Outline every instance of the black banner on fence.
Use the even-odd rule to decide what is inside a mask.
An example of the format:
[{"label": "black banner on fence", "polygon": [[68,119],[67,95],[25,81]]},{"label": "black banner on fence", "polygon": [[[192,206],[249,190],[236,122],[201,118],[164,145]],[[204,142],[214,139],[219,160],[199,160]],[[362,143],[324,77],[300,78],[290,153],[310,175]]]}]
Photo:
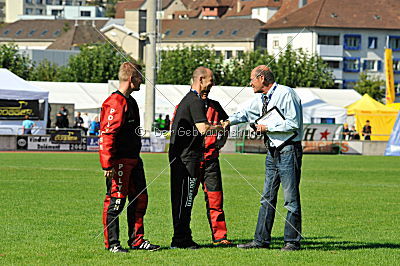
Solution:
[{"label": "black banner on fence", "polygon": [[51,143],[56,144],[81,144],[82,139],[81,134],[82,130],[74,130],[70,129],[72,130],[51,130],[50,133],[50,137]]},{"label": "black banner on fence", "polygon": [[40,112],[40,106],[38,100],[0,100],[0,120],[24,120],[25,115],[29,115],[31,120],[39,120],[43,119],[44,114]]}]

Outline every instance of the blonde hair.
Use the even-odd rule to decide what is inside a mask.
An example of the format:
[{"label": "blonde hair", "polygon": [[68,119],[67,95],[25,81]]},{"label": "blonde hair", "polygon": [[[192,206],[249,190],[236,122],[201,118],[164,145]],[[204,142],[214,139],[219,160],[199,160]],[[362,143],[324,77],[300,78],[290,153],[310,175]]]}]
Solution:
[{"label": "blonde hair", "polygon": [[119,69],[118,77],[120,82],[125,81],[129,81],[130,77],[134,77],[140,75],[141,75],[139,71],[141,70],[141,67],[139,65],[129,62],[126,62],[122,63]]}]

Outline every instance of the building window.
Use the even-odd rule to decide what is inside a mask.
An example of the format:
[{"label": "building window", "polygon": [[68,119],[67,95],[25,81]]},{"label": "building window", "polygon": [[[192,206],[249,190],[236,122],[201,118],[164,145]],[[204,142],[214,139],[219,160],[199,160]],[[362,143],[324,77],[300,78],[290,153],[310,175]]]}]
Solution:
[{"label": "building window", "polygon": [[276,48],[274,49],[279,48],[279,40],[273,40],[273,48]]},{"label": "building window", "polygon": [[338,69],[340,67],[340,63],[339,61],[335,61],[327,60],[329,61],[324,61],[328,66],[330,68],[334,69]]},{"label": "building window", "polygon": [[377,44],[378,38],[376,37],[369,37],[368,40],[368,48],[371,49],[376,49],[378,48]]},{"label": "building window", "polygon": [[43,0],[36,0],[36,4],[42,5],[43,4]]},{"label": "building window", "polygon": [[219,36],[223,34],[224,32],[224,30],[220,30],[217,34]]},{"label": "building window", "polygon": [[335,124],[335,118],[321,118],[321,124]]},{"label": "building window", "polygon": [[176,34],[179,36],[181,36],[184,32],[184,30],[178,30],[180,31]]},{"label": "building window", "polygon": [[229,59],[232,58],[233,53],[231,52],[233,51],[228,50],[226,51],[225,52],[225,59]]},{"label": "building window", "polygon": [[353,89],[355,85],[357,82],[357,80],[343,80],[343,89]]},{"label": "building window", "polygon": [[33,2],[33,0],[25,0],[25,3],[28,4],[32,4]]},{"label": "building window", "polygon": [[210,30],[206,30],[204,33],[204,36],[208,36],[210,32]]},{"label": "building window", "polygon": [[41,36],[45,36],[48,32],[48,30],[44,30],[41,34]]},{"label": "building window", "polygon": [[233,30],[231,34],[231,35],[236,36],[238,32],[238,30]]},{"label": "building window", "polygon": [[58,10],[54,9],[56,10],[51,10],[51,14],[54,16],[59,16],[61,14],[62,10]]},{"label": "building window", "polygon": [[90,17],[91,15],[91,11],[81,11],[81,17]]},{"label": "building window", "polygon": [[7,34],[11,31],[9,30],[8,29],[4,31],[3,34],[4,35],[9,35]]},{"label": "building window", "polygon": [[26,8],[25,10],[25,14],[28,15],[34,14],[33,13],[33,9],[31,8]]},{"label": "building window", "polygon": [[46,0],[46,4],[48,5],[52,5],[53,4],[53,0]]},{"label": "building window", "polygon": [[215,51],[215,53],[216,57],[220,57],[221,55],[221,51]]},{"label": "building window", "polygon": [[348,34],[344,35],[344,49],[351,50],[360,50],[361,48],[361,35],[355,34]]},{"label": "building window", "polygon": [[214,7],[210,7],[209,10],[212,11],[214,10]]},{"label": "building window", "polygon": [[168,36],[170,34],[171,30],[167,30],[165,33],[165,36]]},{"label": "building window", "polygon": [[72,4],[72,0],[66,0],[65,3],[65,5],[71,6]]},{"label": "building window", "polygon": [[363,69],[366,71],[381,71],[382,66],[382,62],[379,60],[364,60],[363,65]]},{"label": "building window", "polygon": [[61,32],[60,30],[56,30],[53,34],[53,36],[59,36]]},{"label": "building window", "polygon": [[24,31],[21,29],[17,31],[15,35],[17,36],[22,35],[20,34]]},{"label": "building window", "polygon": [[57,0],[56,3],[56,5],[63,5],[63,1],[61,0]]},{"label": "building window", "polygon": [[36,9],[35,11],[36,15],[43,15],[43,9]]},{"label": "building window", "polygon": [[348,72],[359,72],[360,70],[360,58],[358,57],[345,57],[343,61],[343,71]]},{"label": "building window", "polygon": [[389,36],[389,48],[390,48],[394,51],[400,51],[400,36]]},{"label": "building window", "polygon": [[393,60],[393,67],[394,73],[399,74],[400,74],[400,58],[396,58],[394,59]]},{"label": "building window", "polygon": [[327,35],[318,35],[318,44],[321,45],[339,45],[340,41],[340,37],[339,36]]},{"label": "building window", "polygon": [[28,36],[32,36],[36,31],[37,30],[31,30],[28,35]]},{"label": "building window", "polygon": [[243,58],[244,53],[245,52],[240,50],[236,52],[236,57],[241,58]]},{"label": "building window", "polygon": [[191,36],[192,36],[196,35],[197,31],[198,30],[193,30],[191,34]]}]

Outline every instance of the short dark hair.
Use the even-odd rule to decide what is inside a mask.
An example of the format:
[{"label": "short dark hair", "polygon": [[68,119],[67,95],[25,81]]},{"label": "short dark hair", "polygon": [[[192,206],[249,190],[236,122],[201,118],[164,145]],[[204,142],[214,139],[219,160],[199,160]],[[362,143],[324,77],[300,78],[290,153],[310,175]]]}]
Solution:
[{"label": "short dark hair", "polygon": [[261,67],[256,69],[256,77],[263,76],[266,83],[269,84],[273,84],[275,82],[275,78],[273,72],[268,68]]},{"label": "short dark hair", "polygon": [[368,120],[366,120],[366,122],[371,122]]}]

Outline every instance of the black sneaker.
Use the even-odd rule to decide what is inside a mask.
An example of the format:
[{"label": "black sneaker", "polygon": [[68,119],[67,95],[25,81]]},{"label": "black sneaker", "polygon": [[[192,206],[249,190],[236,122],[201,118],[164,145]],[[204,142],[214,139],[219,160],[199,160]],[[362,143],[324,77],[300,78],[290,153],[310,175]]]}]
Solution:
[{"label": "black sneaker", "polygon": [[295,251],[300,250],[300,243],[296,242],[286,242],[283,248],[281,248],[281,251]]},{"label": "black sneaker", "polygon": [[131,249],[136,250],[142,250],[155,251],[161,248],[159,247],[161,246],[152,244],[151,245],[150,241],[147,240],[143,241],[140,245],[136,246],[130,246]]},{"label": "black sneaker", "polygon": [[199,249],[200,247],[199,245],[192,240],[188,241],[186,241],[178,243],[176,243],[172,242],[170,248],[173,249]]},{"label": "black sneaker", "polygon": [[256,241],[251,241],[251,242],[243,244],[238,244],[237,247],[243,249],[262,248],[269,248],[269,245],[268,244],[260,245],[255,242]]},{"label": "black sneaker", "polygon": [[115,253],[128,253],[128,250],[123,248],[119,245],[118,246],[114,246],[108,249],[110,252]]}]

